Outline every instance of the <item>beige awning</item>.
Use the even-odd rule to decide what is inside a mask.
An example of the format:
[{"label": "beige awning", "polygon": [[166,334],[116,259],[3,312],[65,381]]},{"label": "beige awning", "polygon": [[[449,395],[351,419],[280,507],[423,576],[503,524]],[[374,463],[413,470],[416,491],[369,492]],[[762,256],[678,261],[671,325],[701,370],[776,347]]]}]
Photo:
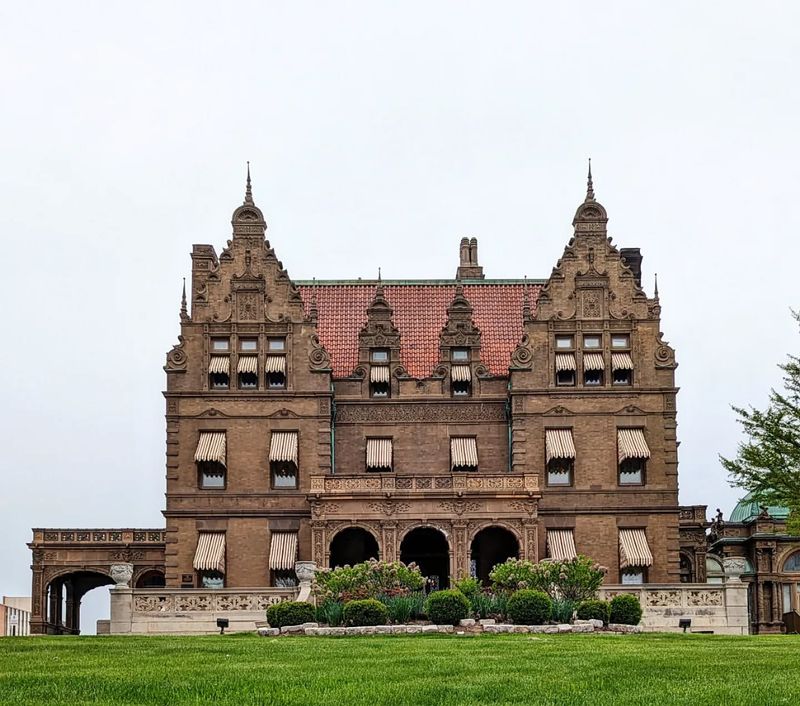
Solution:
[{"label": "beige awning", "polygon": [[196,570],[218,571],[224,574],[225,568],[225,533],[221,532],[200,532],[193,562],[193,565]]},{"label": "beige awning", "polygon": [[366,464],[368,468],[392,468],[392,440],[388,438],[367,438],[366,455]]},{"label": "beige awning", "polygon": [[583,356],[584,371],[600,371],[604,370],[604,361],[602,353],[584,353]]},{"label": "beige awning", "polygon": [[471,381],[471,369],[469,365],[451,365],[451,380],[457,382],[467,382]]},{"label": "beige awning", "polygon": [[573,353],[557,353],[555,357],[555,366],[557,372],[564,371],[575,371],[577,368],[575,354]]},{"label": "beige awning", "polygon": [[229,374],[230,366],[230,360],[229,356],[211,356],[209,364],[209,374]]},{"label": "beige awning", "polygon": [[625,352],[623,353],[612,353],[612,370],[616,371],[619,370],[633,370],[634,366],[630,353]]},{"label": "beige awning", "polygon": [[271,434],[269,457],[269,461],[282,462],[292,462],[298,464],[298,432],[283,432],[275,431]]},{"label": "beige awning", "polygon": [[546,463],[553,459],[574,459],[576,454],[573,437],[571,429],[545,429],[546,453]]},{"label": "beige awning", "polygon": [[569,529],[563,530],[547,530],[547,540],[548,556],[553,559],[568,561],[574,559],[577,555],[574,539],[573,530]]},{"label": "beige awning", "polygon": [[297,532],[272,532],[271,537],[269,560],[269,568],[273,570],[290,570],[294,569],[297,554],[298,538]]},{"label": "beige awning", "polygon": [[370,369],[370,382],[375,383],[390,383],[390,370],[388,365],[372,365]]},{"label": "beige awning", "polygon": [[478,459],[476,439],[473,437],[451,437],[451,456],[452,468],[461,467],[478,467]]},{"label": "beige awning", "polygon": [[258,368],[257,366],[258,360],[257,356],[238,356],[237,372],[240,374],[247,373],[258,375]]},{"label": "beige awning", "polygon": [[224,432],[201,432],[194,458],[195,462],[217,462],[226,466],[226,433]]},{"label": "beige awning", "polygon": [[650,567],[653,563],[653,557],[648,545],[645,530],[641,529],[619,529],[619,538],[620,568],[635,567]]},{"label": "beige awning", "polygon": [[278,373],[285,374],[286,366],[286,358],[282,355],[277,355],[275,356],[271,355],[266,357],[265,372],[268,373]]},{"label": "beige awning", "polygon": [[618,429],[618,459],[620,463],[628,458],[650,458],[651,454],[642,429]]}]

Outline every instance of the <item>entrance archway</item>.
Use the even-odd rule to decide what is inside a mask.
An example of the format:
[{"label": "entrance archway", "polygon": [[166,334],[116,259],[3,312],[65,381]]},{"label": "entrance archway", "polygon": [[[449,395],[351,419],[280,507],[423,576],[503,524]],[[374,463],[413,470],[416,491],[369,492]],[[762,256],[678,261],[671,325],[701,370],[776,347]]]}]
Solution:
[{"label": "entrance archway", "polygon": [[502,527],[496,526],[490,526],[479,531],[475,536],[471,544],[471,574],[485,584],[489,584],[489,574],[495,565],[504,563],[508,558],[519,558],[519,542],[512,532]]},{"label": "entrance archway", "polygon": [[330,544],[330,567],[335,568],[340,566],[357,564],[372,559],[377,559],[379,555],[379,548],[376,539],[367,531],[359,527],[350,527],[342,530],[336,534]]},{"label": "entrance archway", "polygon": [[47,587],[47,611],[46,630],[48,634],[80,634],[80,617],[81,601],[86,593],[98,587],[114,584],[113,580],[107,575],[93,571],[78,571],[61,575],[51,580]]},{"label": "entrance archway", "polygon": [[443,533],[437,529],[430,527],[419,527],[410,531],[403,539],[400,546],[400,561],[407,564],[414,562],[418,565],[422,574],[428,578],[431,589],[447,588],[449,584],[450,566],[449,545]]},{"label": "entrance archway", "polygon": [[144,572],[136,581],[136,588],[161,588],[165,587],[165,577],[164,572],[157,569],[152,569]]}]

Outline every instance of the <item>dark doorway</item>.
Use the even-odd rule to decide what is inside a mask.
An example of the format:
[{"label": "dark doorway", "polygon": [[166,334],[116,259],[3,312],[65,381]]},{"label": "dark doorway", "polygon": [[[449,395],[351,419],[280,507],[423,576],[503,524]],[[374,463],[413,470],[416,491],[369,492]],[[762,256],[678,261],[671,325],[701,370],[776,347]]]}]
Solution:
[{"label": "dark doorway", "polygon": [[447,588],[449,584],[449,545],[443,533],[432,527],[421,527],[410,531],[403,539],[400,548],[400,560],[407,564],[414,562],[418,565],[422,574],[429,579],[429,587],[433,590]]},{"label": "dark doorway", "polygon": [[136,583],[136,588],[161,588],[165,587],[165,578],[164,573],[158,570],[148,570],[140,576]]},{"label": "dark doorway", "polygon": [[519,545],[515,536],[509,531],[501,527],[493,526],[484,529],[477,533],[471,544],[471,574],[479,579],[485,585],[489,585],[489,574],[496,564],[500,564],[511,558],[519,558]]},{"label": "dark doorway", "polygon": [[340,566],[357,564],[372,559],[377,559],[379,554],[378,543],[370,533],[363,529],[356,527],[351,527],[343,530],[336,534],[330,545],[330,567],[335,568]]}]

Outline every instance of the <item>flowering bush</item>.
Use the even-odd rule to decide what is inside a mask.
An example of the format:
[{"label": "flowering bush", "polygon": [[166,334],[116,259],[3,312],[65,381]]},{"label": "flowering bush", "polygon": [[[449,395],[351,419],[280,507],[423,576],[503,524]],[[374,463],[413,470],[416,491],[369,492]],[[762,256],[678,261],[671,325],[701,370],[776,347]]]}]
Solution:
[{"label": "flowering bush", "polygon": [[372,559],[366,562],[359,564],[318,571],[314,577],[313,591],[318,601],[330,600],[344,602],[368,598],[378,598],[399,596],[422,590],[425,580],[415,564],[406,565],[401,562],[384,562]]},{"label": "flowering bush", "polygon": [[586,556],[580,555],[571,560],[555,560],[547,559],[535,564],[527,560],[510,559],[502,564],[495,566],[489,576],[496,591],[511,592],[522,589],[533,589],[545,592],[553,599],[575,602],[594,598],[607,570]]}]

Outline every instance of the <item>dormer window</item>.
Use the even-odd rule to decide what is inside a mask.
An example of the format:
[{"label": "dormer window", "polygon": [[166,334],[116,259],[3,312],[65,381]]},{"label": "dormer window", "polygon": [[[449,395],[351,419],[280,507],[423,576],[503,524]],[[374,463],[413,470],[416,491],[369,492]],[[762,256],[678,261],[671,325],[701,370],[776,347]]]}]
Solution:
[{"label": "dormer window", "polygon": [[372,363],[383,364],[388,364],[389,360],[389,351],[385,349],[374,349],[371,351],[371,355],[370,359]]},{"label": "dormer window", "polygon": [[451,351],[451,361],[454,363],[468,363],[470,360],[470,353],[469,349],[465,348],[452,348]]},{"label": "dormer window", "polygon": [[467,364],[451,364],[451,389],[453,397],[466,397],[471,395],[471,367]]},{"label": "dormer window", "polygon": [[386,349],[372,349],[370,352],[370,395],[374,398],[388,398],[391,392],[389,358],[389,351]]}]

